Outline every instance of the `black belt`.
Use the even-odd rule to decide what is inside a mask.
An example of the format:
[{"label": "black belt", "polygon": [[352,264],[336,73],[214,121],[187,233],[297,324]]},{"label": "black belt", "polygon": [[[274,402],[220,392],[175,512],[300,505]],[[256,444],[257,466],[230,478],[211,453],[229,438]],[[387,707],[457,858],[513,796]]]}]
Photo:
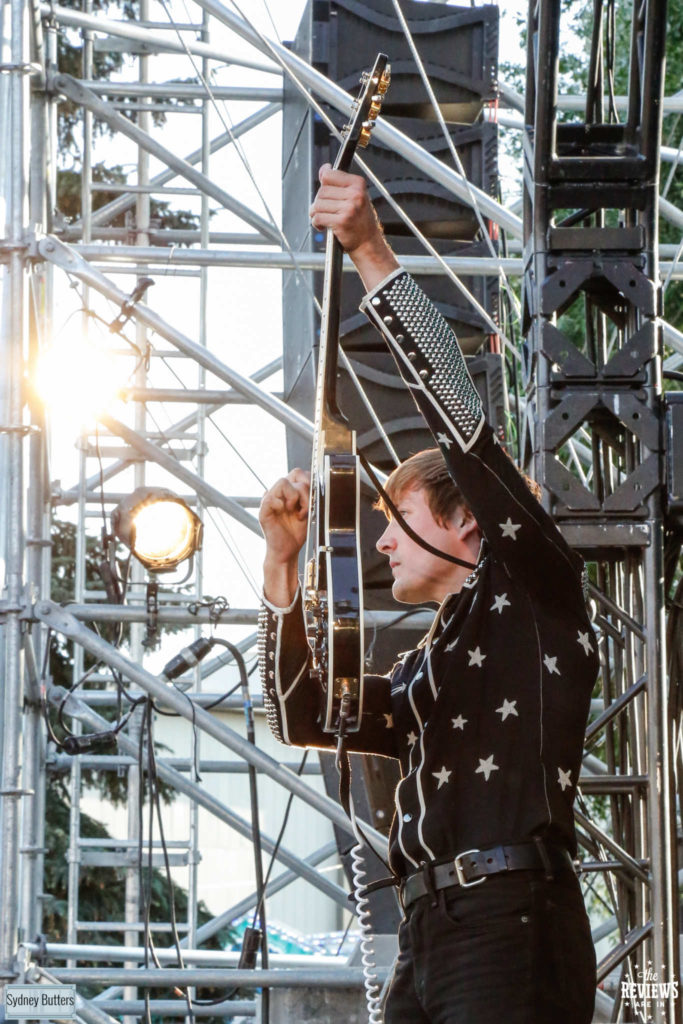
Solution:
[{"label": "black belt", "polygon": [[542,870],[551,879],[554,871],[574,869],[572,858],[565,848],[532,841],[523,844],[501,845],[481,850],[477,849],[463,851],[448,861],[435,864],[427,864],[419,871],[407,877],[400,887],[401,899],[404,909],[423,896],[448,887],[459,886],[464,888],[483,883],[488,875],[521,870]]}]

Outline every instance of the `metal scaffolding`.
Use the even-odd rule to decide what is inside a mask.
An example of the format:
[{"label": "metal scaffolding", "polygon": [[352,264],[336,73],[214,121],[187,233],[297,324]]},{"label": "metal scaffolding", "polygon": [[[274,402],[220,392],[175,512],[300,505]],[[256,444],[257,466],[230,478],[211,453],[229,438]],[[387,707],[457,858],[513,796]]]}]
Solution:
[{"label": "metal scaffolding", "polygon": [[[313,814],[351,833],[342,809],[284,751],[281,761],[246,740],[229,716],[242,701],[211,710],[235,661],[226,653],[189,672],[177,691],[150,669],[149,645],[156,629],[225,630],[244,656],[254,659],[261,535],[255,512],[273,449],[284,459],[285,428],[310,443],[313,424],[282,399],[278,342],[256,347],[235,314],[229,274],[252,273],[266,337],[281,314],[273,277],[321,268],[322,253],[294,251],[283,234],[277,206],[249,162],[248,143],[281,114],[285,75],[299,91],[346,114],[353,98],[249,19],[237,4],[196,0],[180,13],[164,0],[141,0],[138,20],[106,18],[87,0],[81,10],[28,0],[0,0],[0,200],[5,214],[0,252],[0,582],[1,732],[0,849],[0,980],[99,986],[96,999],[77,998],[80,1021],[138,1020],[144,1012],[187,1017],[184,999],[143,999],[149,986],[362,988],[362,972],[342,958],[317,962],[277,957],[268,969],[238,970],[235,956],[202,950],[203,943],[258,904],[258,893],[249,893],[203,926],[197,917],[200,865],[199,811],[252,843],[254,824],[200,783],[197,773],[244,772],[250,764]],[[597,892],[604,919],[596,925],[594,939],[617,938],[599,966],[616,1000],[600,995],[599,1020],[627,1021],[619,987],[650,960],[671,980],[678,977],[675,736],[666,672],[663,572],[664,555],[662,372],[683,366],[681,326],[660,321],[659,282],[683,277],[679,246],[658,246],[657,213],[681,229],[683,212],[667,200],[658,203],[661,112],[680,112],[680,96],[661,98],[666,12],[663,0],[634,5],[629,93],[603,109],[603,4],[595,3],[588,96],[556,96],[560,0],[530,4],[526,97],[501,83],[499,124],[522,142],[525,211],[483,193],[385,119],[375,129],[381,142],[506,233],[506,257],[445,257],[455,275],[521,278],[527,343],[516,410],[549,507],[571,543],[592,561],[591,593],[601,645],[602,675],[587,739],[577,818],[587,893]],[[120,679],[133,699],[148,696],[186,721],[198,736],[191,758],[158,757],[158,778],[189,801],[187,833],[174,853],[187,869],[188,912],[182,928],[183,963],[160,950],[160,967],[145,966],[139,872],[128,854],[141,841],[140,717],[116,734],[117,753],[64,756],[47,741],[44,709],[64,717],[75,735],[107,732]],[[205,522],[206,541],[187,582],[161,584],[154,608],[141,566],[132,574],[125,605],[92,580],[92,549],[110,512],[133,488],[150,481],[179,489]],[[73,331],[78,319],[91,348],[107,341],[127,377],[116,412],[103,412],[79,435],[75,479],[54,481],[56,424],[25,380],[67,319]],[[83,922],[79,913],[83,771],[124,772],[128,794],[126,834],[102,861],[126,872],[122,921]],[[63,943],[41,943],[47,773],[69,771],[68,925]],[[265,890],[270,897],[302,879],[345,920],[350,906],[340,878],[325,869],[338,847],[331,839],[303,856],[279,841],[269,821],[260,840],[280,864]],[[59,105],[68,103],[80,138],[78,211],[65,220],[57,210]],[[55,512],[73,522],[73,595],[65,607],[55,595],[50,526]],[[71,692],[53,682],[46,667],[53,641],[70,644],[75,685],[90,671],[90,685]],[[111,161],[134,162],[133,180],[103,180],[95,168],[100,145]],[[128,81],[94,73],[98,56],[111,51],[128,56]],[[164,225],[158,202],[190,203],[195,223]],[[570,299],[586,303],[582,335],[561,336]],[[241,998],[211,1007],[211,1014],[258,1016],[257,1001]],[[402,263],[416,275],[448,272],[432,255],[410,255]],[[82,62],[79,77],[59,64],[66,39],[77,40]],[[680,1005],[674,997],[651,1009],[656,1024],[680,1022]],[[113,945],[87,947],[78,937],[85,930],[110,931]],[[132,302],[133,288],[148,276],[164,289]],[[391,628],[396,613],[368,611],[368,627]],[[220,565],[230,606],[205,597],[216,585]],[[125,649],[98,633],[102,630],[128,629]],[[368,822],[362,828],[382,851],[387,839]],[[667,148],[661,155],[675,169],[681,151]],[[226,748],[222,760],[206,750],[211,740]],[[605,210],[625,211],[616,224]],[[249,111],[232,120],[238,103]]]}]

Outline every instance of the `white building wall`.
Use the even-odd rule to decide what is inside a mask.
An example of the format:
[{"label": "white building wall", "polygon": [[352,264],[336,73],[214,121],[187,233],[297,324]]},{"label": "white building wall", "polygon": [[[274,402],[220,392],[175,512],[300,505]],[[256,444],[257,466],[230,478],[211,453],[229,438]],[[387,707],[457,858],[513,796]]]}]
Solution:
[{"label": "white building wall", "polygon": [[[252,843],[200,807],[199,816],[199,846],[198,897],[213,914],[219,914],[255,891],[254,856]],[[304,880],[297,880],[267,901],[268,922],[305,934],[332,931],[345,927],[349,917],[339,906]],[[302,858],[333,840],[332,824],[296,796],[293,801],[282,845]],[[246,821],[251,822],[248,774],[204,772],[200,785]],[[259,819],[261,828],[274,842],[281,828],[289,792],[267,777],[258,774]],[[155,738],[165,749],[158,749],[157,758],[190,756],[192,728],[187,720],[155,715]],[[87,793],[82,802],[82,810],[106,824],[114,837],[126,837],[126,808],[112,808],[93,793]],[[170,805],[162,804],[165,836],[168,841],[187,840],[189,835],[189,800],[180,793]],[[259,747],[280,762],[298,765],[304,751],[280,744],[271,736],[264,714],[256,712],[256,740]],[[200,760],[238,761],[237,756],[209,736],[199,734]],[[337,854],[317,867],[332,880],[346,888]],[[244,717],[240,711],[220,714],[222,721],[245,736]],[[187,889],[189,870],[185,867],[173,867],[173,880]],[[322,777],[315,775],[305,775],[306,784],[324,793]],[[278,861],[273,868],[271,879],[288,869]],[[318,765],[318,754],[312,750],[308,755],[308,764]],[[271,856],[264,851],[263,868],[265,876]],[[145,814],[145,829],[149,817]]]}]

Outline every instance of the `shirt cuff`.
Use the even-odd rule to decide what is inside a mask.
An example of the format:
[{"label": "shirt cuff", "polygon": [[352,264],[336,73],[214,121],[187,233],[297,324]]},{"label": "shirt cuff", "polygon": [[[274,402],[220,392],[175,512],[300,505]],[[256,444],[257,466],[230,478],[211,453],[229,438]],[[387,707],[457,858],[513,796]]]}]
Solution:
[{"label": "shirt cuff", "polygon": [[293,612],[299,598],[300,591],[300,587],[299,585],[293,599],[289,606],[283,607],[275,605],[268,600],[262,592],[261,599],[264,605],[273,613],[277,615],[283,615]]},{"label": "shirt cuff", "polygon": [[407,272],[400,266],[391,272],[369,292],[364,296],[359,306],[360,310],[364,311],[366,306],[370,303],[373,297],[384,287],[397,276]]}]

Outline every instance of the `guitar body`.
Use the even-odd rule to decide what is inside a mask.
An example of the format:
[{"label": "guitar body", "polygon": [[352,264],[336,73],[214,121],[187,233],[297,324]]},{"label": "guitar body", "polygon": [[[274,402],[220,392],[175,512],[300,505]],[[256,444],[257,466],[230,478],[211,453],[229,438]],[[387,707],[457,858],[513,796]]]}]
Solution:
[{"label": "guitar body", "polygon": [[[340,735],[360,729],[363,701],[364,644],[362,571],[359,544],[360,464],[356,452],[356,436],[336,404],[336,373],[339,338],[339,306],[343,253],[332,232],[328,230],[322,308],[307,548],[307,578],[304,600],[309,644],[313,655],[313,672],[321,686],[320,723],[324,731]],[[380,53],[370,74],[364,76],[362,93],[354,106],[354,113],[334,168],[348,170],[356,147],[367,143],[389,81],[387,57]]]},{"label": "guitar body", "polygon": [[319,593],[325,593],[326,613],[315,625],[327,634],[320,637],[318,648],[325,661],[318,667],[323,693],[321,715],[324,731],[336,732],[339,726],[342,702],[345,706],[345,731],[358,731],[362,714],[364,649],[362,571],[358,538],[360,487],[359,462],[354,454],[332,454],[325,455],[322,480],[325,515],[323,526],[324,557],[320,560],[321,572],[318,579]]}]

